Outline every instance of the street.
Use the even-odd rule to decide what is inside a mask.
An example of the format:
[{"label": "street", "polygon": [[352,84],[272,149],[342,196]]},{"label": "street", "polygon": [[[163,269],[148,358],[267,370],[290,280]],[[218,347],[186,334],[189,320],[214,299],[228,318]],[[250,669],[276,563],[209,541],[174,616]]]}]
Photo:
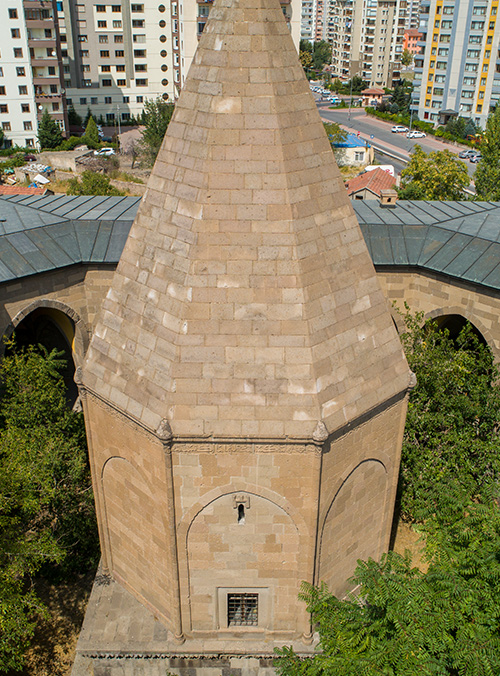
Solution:
[{"label": "street", "polygon": [[[392,123],[366,115],[364,110],[360,108],[352,108],[349,115],[349,108],[329,109],[328,104],[317,101],[318,109],[323,120],[335,122],[350,132],[360,132],[361,137],[369,141],[377,151],[384,151],[383,162],[403,166],[408,161],[410,152],[417,143],[426,152],[448,149],[453,153],[457,154],[464,148],[430,137],[415,139],[407,139],[405,133],[391,133]],[[477,166],[468,161],[460,160],[464,162],[472,181],[473,174]]]}]

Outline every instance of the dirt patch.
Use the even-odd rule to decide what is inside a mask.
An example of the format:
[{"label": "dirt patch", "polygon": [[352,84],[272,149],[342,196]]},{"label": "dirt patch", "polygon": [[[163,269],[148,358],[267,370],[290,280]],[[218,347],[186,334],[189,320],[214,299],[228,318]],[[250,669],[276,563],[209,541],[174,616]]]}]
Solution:
[{"label": "dirt patch", "polygon": [[24,669],[18,672],[10,672],[8,676],[68,676],[71,672],[75,654],[76,645],[83,620],[94,577],[93,572],[83,576],[77,576],[69,583],[50,584],[42,580],[36,583],[37,593],[49,611],[49,617],[39,622],[31,647],[27,654],[27,659]]},{"label": "dirt patch", "polygon": [[397,553],[404,554],[405,550],[409,550],[412,555],[412,561],[413,565],[421,570],[421,571],[426,572],[428,568],[428,564],[422,560],[423,552],[423,548],[422,535],[414,530],[412,526],[400,520],[397,527],[393,548]]}]

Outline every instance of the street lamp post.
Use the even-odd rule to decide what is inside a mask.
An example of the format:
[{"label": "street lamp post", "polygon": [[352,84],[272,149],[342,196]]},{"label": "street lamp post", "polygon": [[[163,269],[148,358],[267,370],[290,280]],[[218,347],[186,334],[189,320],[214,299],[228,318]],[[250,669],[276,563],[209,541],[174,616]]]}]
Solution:
[{"label": "street lamp post", "polygon": [[120,107],[117,103],[116,109],[117,108],[118,131],[118,151],[120,154],[121,150],[121,133],[120,114]]}]

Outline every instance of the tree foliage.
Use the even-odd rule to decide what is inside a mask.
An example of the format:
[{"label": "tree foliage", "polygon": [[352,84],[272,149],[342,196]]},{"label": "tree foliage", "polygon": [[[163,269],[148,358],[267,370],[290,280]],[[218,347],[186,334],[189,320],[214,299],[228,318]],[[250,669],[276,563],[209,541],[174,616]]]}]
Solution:
[{"label": "tree foliage", "polygon": [[57,123],[51,116],[46,108],[44,111],[38,127],[38,138],[39,144],[42,149],[49,149],[56,148],[62,142],[63,138],[61,130]]},{"label": "tree foliage", "polygon": [[488,118],[484,135],[480,147],[482,158],[478,164],[474,176],[475,186],[478,199],[492,201],[500,200],[500,105],[497,105],[493,112],[491,112]]},{"label": "tree foliage", "polygon": [[146,101],[142,115],[142,121],[145,126],[142,132],[142,138],[140,142],[142,147],[146,162],[152,165],[155,161],[161,146],[174,110],[174,104],[164,100],[160,96],[156,99],[151,99]]},{"label": "tree foliage", "polygon": [[81,116],[77,113],[73,105],[74,104],[71,104],[68,109],[68,121],[71,126],[77,126],[81,127],[82,125],[82,120]]},{"label": "tree foliage", "polygon": [[411,94],[413,90],[413,84],[407,80],[399,80],[395,85],[389,101],[390,108],[390,112],[395,113],[400,113],[403,115],[410,115]]},{"label": "tree foliage", "polygon": [[400,199],[424,200],[459,200],[465,197],[464,189],[469,185],[470,181],[465,164],[457,159],[455,155],[448,150],[436,151],[426,154],[418,144],[413,150],[410,161],[407,166],[401,173],[401,186],[398,192]]},{"label": "tree foliage", "polygon": [[84,136],[82,137],[82,141],[86,143],[90,147],[94,149],[98,147],[100,143],[98,127],[91,114],[86,124]]},{"label": "tree foliage", "polygon": [[410,366],[417,375],[418,384],[411,395],[403,450],[402,471],[403,510],[408,517],[423,519],[420,528],[425,536],[425,558],[428,568],[424,571],[413,567],[410,554],[387,553],[380,562],[360,560],[351,584],[357,593],[341,600],[331,595],[325,586],[303,585],[301,597],[306,603],[320,637],[319,653],[309,658],[299,657],[290,647],[278,651],[277,670],[280,676],[382,676],[491,676],[500,673],[500,511],[498,499],[499,471],[497,428],[500,413],[498,375],[491,354],[467,325],[454,341],[433,323],[422,325],[422,316],[406,312],[402,340]]},{"label": "tree foliage", "polygon": [[64,574],[95,564],[98,552],[93,501],[85,449],[85,437],[82,415],[71,412],[66,405],[64,383],[60,374],[62,364],[56,351],[43,354],[32,349],[5,358],[0,368],[2,395],[0,405],[0,672],[18,668],[22,665],[24,652],[33,633],[37,618],[44,610],[33,589],[33,577],[42,571]]},{"label": "tree foliage", "polygon": [[101,195],[110,196],[121,196],[123,193],[110,184],[110,178],[102,174],[87,170],[81,174],[81,181],[76,177],[69,180],[67,194],[72,195],[88,195],[97,196]]},{"label": "tree foliage", "polygon": [[414,58],[412,53],[406,48],[402,51],[401,58],[401,64],[406,67],[410,66],[413,62]]}]

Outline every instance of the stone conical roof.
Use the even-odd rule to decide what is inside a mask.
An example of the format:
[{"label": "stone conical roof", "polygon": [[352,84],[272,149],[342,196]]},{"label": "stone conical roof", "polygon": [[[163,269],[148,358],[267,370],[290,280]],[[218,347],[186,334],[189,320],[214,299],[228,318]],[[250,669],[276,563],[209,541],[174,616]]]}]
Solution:
[{"label": "stone conical roof", "polygon": [[408,369],[368,253],[282,13],[278,0],[216,0],[127,242],[92,341],[84,371],[84,386],[153,430],[167,417],[174,435],[199,436],[310,438],[321,419],[331,431],[407,389]]}]

